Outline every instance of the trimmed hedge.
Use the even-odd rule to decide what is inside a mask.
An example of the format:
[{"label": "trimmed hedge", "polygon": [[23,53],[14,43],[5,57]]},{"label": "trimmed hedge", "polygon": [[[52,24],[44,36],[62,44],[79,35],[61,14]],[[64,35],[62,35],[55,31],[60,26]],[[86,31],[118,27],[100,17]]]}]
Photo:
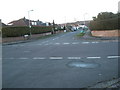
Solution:
[{"label": "trimmed hedge", "polygon": [[[13,37],[24,36],[22,35],[28,34],[29,35],[30,34],[30,30],[29,27],[25,26],[23,27],[3,27],[2,30],[2,36],[5,37]],[[39,27],[32,27],[31,29],[31,33],[34,34],[40,34],[44,33],[51,32],[53,28],[52,26],[43,26]]]},{"label": "trimmed hedge", "polygon": [[120,18],[120,17],[118,18],[114,18],[102,20],[96,21],[91,21],[90,24],[90,29],[93,30],[113,30],[120,29],[120,27],[118,23],[120,23],[118,21]]},{"label": "trimmed hedge", "polygon": [[[90,24],[90,29],[93,30],[112,30],[119,29],[118,22],[118,18],[111,18],[113,19],[109,19],[97,21],[91,21]],[[120,19],[120,18],[119,17],[119,19]]]}]

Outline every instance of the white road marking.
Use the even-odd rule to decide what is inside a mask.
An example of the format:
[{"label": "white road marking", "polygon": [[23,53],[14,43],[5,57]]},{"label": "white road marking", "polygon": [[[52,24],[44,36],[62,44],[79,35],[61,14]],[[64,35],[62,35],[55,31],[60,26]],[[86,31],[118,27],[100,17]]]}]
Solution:
[{"label": "white road marking", "polygon": [[74,42],[71,44],[79,44],[79,42]]},{"label": "white road marking", "polygon": [[98,74],[100,76],[103,74]]},{"label": "white road marking", "polygon": [[94,43],[100,43],[98,42],[91,42]]},{"label": "white road marking", "polygon": [[107,58],[119,58],[120,56],[107,56]]},{"label": "white road marking", "polygon": [[20,59],[29,59],[25,57],[20,57],[22,58],[17,58]]},{"label": "white road marking", "polygon": [[82,44],[89,44],[91,42],[82,42]]},{"label": "white road marking", "polygon": [[68,57],[68,59],[81,59],[81,57]]},{"label": "white road marking", "polygon": [[56,45],[60,45],[60,43],[55,43]]},{"label": "white road marking", "polygon": [[71,44],[69,43],[62,43],[65,45]]},{"label": "white road marking", "polygon": [[63,57],[49,57],[49,59],[63,59]]},{"label": "white road marking", "polygon": [[87,59],[100,59],[102,57],[87,57]]},{"label": "white road marking", "polygon": [[44,57],[35,57],[32,59],[47,59]]}]

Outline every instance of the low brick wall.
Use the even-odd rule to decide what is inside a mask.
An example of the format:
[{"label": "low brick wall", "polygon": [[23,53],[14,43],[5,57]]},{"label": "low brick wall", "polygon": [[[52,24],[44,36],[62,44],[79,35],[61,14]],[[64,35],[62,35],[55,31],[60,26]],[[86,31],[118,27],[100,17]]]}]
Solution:
[{"label": "low brick wall", "polygon": [[105,37],[116,37],[120,36],[120,30],[103,30],[101,31],[93,31],[91,32],[92,36],[96,36]]}]

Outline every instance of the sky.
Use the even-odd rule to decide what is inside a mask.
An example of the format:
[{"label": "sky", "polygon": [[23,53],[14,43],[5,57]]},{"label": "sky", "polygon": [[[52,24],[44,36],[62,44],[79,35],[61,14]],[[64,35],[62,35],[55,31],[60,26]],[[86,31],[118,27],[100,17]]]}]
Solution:
[{"label": "sky", "polygon": [[53,20],[58,24],[62,23],[71,22],[87,20],[92,20],[92,17],[98,15],[98,13],[103,12],[110,12],[117,13],[118,11],[118,3],[120,0],[1,0],[0,3],[1,3],[0,8],[1,13],[0,15],[0,19],[2,19],[2,22],[6,24],[14,20],[17,20],[21,18],[26,17],[28,20],[28,12],[29,10],[33,10],[35,11],[30,11],[29,15],[31,20],[38,20],[45,22],[52,22]]}]

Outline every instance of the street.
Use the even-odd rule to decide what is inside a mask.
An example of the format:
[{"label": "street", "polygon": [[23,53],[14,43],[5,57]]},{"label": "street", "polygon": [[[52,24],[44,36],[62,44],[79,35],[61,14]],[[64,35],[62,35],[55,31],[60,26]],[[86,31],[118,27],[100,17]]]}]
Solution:
[{"label": "street", "polygon": [[81,31],[74,31],[76,32],[72,32],[62,33],[49,38],[41,39],[30,42],[3,46],[3,58],[2,62],[3,68],[3,88],[85,88],[92,85],[96,84],[96,83],[112,79],[118,77],[118,58],[120,57],[118,54],[118,42],[116,41],[107,41],[103,40],[99,41],[95,40],[87,40],[76,38],[76,34],[80,32]]}]

